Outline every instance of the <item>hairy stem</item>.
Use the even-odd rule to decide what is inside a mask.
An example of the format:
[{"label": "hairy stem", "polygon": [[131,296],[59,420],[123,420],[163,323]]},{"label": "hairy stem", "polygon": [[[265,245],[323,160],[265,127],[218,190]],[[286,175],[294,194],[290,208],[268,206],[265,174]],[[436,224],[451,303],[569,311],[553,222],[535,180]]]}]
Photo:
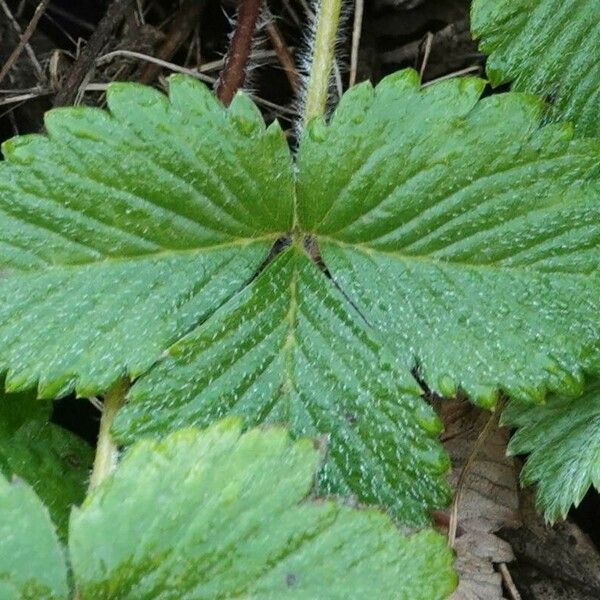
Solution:
[{"label": "hairy stem", "polygon": [[112,438],[110,431],[115,417],[118,411],[124,402],[126,393],[128,389],[128,384],[127,380],[120,380],[105,396],[98,440],[93,468],[90,480],[90,491],[98,486],[112,471],[116,463],[117,447]]},{"label": "hairy stem", "polygon": [[331,76],[332,72],[338,31],[343,0],[321,0],[318,8],[316,28],[310,72],[304,112],[304,123],[306,124],[311,118],[324,114],[326,110]]},{"label": "hairy stem", "polygon": [[220,76],[216,93],[218,97],[225,105],[229,105],[238,89],[243,86],[246,78],[246,69],[252,46],[252,41],[263,4],[263,0],[240,0],[237,23],[227,55],[225,66]]}]

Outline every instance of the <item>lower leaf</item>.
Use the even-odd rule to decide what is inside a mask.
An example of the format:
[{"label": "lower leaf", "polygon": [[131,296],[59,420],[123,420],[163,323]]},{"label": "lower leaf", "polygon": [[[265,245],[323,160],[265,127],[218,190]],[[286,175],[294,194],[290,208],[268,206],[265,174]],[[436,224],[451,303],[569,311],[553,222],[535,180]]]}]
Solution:
[{"label": "lower leaf", "polygon": [[79,503],[84,499],[89,471],[93,458],[92,448],[82,439],[70,432],[50,422],[51,403],[38,400],[31,394],[4,395],[0,391],[0,472],[8,478],[15,474],[29,483],[47,507],[62,537],[66,538],[68,522],[71,506]]},{"label": "lower leaf", "polygon": [[518,428],[509,445],[509,452],[513,454],[530,453],[520,477],[525,485],[537,484],[537,504],[548,521],[553,522],[560,518],[565,518],[571,507],[579,504],[591,486],[600,490],[600,382],[596,381],[589,385],[584,395],[578,398],[564,397],[552,397],[546,404],[539,406],[527,406],[514,402],[509,405],[503,415],[503,423]]},{"label": "lower leaf", "polygon": [[330,500],[307,501],[321,456],[308,439],[292,442],[283,429],[253,430],[241,436],[241,422],[228,419],[203,432],[191,429],[174,433],[161,442],[144,441],[135,445],[126,455],[116,473],[92,493],[80,509],[75,509],[71,524],[70,548],[75,579],[81,600],[123,599],[148,600],[186,600],[227,598],[282,599],[389,599],[432,600],[446,598],[456,586],[451,554],[443,537],[429,529],[409,537],[401,535],[387,516],[375,510],[355,510]]},{"label": "lower leaf", "polygon": [[10,483],[0,474],[0,597],[4,600],[66,600],[68,592],[66,567],[61,547],[47,510],[30,487],[19,479]]}]

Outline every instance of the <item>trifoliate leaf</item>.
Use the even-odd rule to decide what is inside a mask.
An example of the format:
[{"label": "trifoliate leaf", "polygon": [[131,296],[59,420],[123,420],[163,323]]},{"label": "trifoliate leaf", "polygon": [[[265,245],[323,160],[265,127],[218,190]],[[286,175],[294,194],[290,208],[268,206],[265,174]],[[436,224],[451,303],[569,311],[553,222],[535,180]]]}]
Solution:
[{"label": "trifoliate leaf", "polygon": [[300,226],[318,235],[322,255],[331,275],[366,319],[382,335],[405,368],[418,367],[424,380],[436,391],[452,396],[461,387],[479,404],[492,405],[500,388],[515,398],[527,400],[542,398],[546,390],[581,392],[583,370],[597,371],[600,366],[600,141],[572,140],[569,127],[551,126],[540,128],[542,105],[532,97],[511,93],[478,100],[485,82],[470,78],[447,81],[421,90],[416,72],[404,71],[386,78],[375,90],[367,83],[346,93],[328,126],[318,119],[311,123],[299,149],[298,205]]},{"label": "trifoliate leaf", "polygon": [[293,192],[292,167],[286,139],[277,124],[267,130],[255,106],[241,94],[226,111],[207,88],[189,78],[172,78],[169,99],[151,88],[132,84],[114,84],[108,91],[109,112],[83,107],[52,110],[46,116],[47,136],[35,135],[16,138],[3,144],[5,159],[0,168],[0,371],[8,370],[7,388],[17,391],[39,383],[40,395],[51,398],[75,389],[83,396],[103,392],[126,372],[133,377],[143,372],[172,344],[248,281],[267,254],[272,242],[291,227]]},{"label": "trifoliate leaf", "polygon": [[540,94],[549,99],[552,119],[573,121],[581,135],[600,136],[600,61],[600,2],[596,0],[576,0],[568,2],[561,0],[473,0],[471,16],[473,35],[481,40],[480,49],[490,55],[487,61],[487,73],[493,85],[513,82],[513,89]]},{"label": "trifoliate leaf", "polygon": [[545,405],[530,407],[514,402],[510,404],[503,414],[503,423],[518,428],[509,445],[510,454],[531,453],[520,476],[524,485],[537,484],[537,503],[547,519],[552,522],[560,518],[565,518],[571,506],[579,504],[591,485],[600,491],[600,383],[596,382],[589,386],[584,395],[578,398],[551,397]]},{"label": "trifoliate leaf", "polygon": [[18,479],[10,483],[0,474],[0,599],[5,600],[66,600],[68,592],[67,579],[67,571],[61,547],[47,510],[30,487]]},{"label": "trifoliate leaf", "polygon": [[293,443],[282,429],[254,430],[241,436],[239,423],[228,420],[203,432],[188,429],[171,435],[161,442],[140,442],[129,451],[113,476],[97,489],[72,516],[70,546],[74,576],[81,600],[123,599],[148,600],[179,600],[233,598],[314,600],[353,599],[435,600],[448,597],[455,585],[451,555],[443,537],[429,529],[409,537],[400,534],[386,515],[374,510],[355,510],[331,500],[307,501],[320,456],[307,439]]},{"label": "trifoliate leaf", "polygon": [[53,520],[62,536],[66,538],[67,529],[71,506],[80,503],[84,498],[93,457],[93,452],[90,446],[76,435],[50,422],[51,403],[37,400],[30,394],[5,395],[0,391],[0,472],[9,478],[14,474],[28,482],[48,508]]},{"label": "trifoliate leaf", "polygon": [[442,426],[432,409],[415,393],[416,385],[409,373],[396,369],[393,357],[350,304],[298,246],[285,251],[250,286],[220,309],[214,316],[171,349],[169,357],[134,386],[128,404],[119,412],[115,429],[118,437],[126,443],[146,434],[160,435],[190,424],[208,424],[226,415],[243,415],[247,424],[285,422],[294,436],[329,436],[328,457],[319,475],[320,492],[357,496],[361,502],[385,505],[404,522],[427,522],[430,509],[443,507],[449,496],[447,484],[440,476],[450,467],[448,459],[436,437]]}]

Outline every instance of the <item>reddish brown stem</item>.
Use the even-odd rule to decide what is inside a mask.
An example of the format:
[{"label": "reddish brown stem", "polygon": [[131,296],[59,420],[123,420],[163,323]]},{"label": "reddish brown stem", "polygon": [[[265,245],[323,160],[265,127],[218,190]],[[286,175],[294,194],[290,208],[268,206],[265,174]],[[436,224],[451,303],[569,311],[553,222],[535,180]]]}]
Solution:
[{"label": "reddish brown stem", "polygon": [[224,69],[220,76],[217,88],[217,96],[225,105],[229,105],[238,89],[244,85],[246,77],[246,69],[252,46],[253,38],[257,23],[263,4],[263,0],[240,0],[237,24],[230,44]]}]

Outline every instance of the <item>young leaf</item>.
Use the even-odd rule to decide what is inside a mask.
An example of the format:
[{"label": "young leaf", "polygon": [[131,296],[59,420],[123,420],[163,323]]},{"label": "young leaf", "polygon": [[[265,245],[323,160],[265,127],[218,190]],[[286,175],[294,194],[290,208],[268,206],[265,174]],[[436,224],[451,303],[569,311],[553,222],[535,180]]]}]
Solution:
[{"label": "young leaf", "polygon": [[169,357],[134,386],[129,401],[118,414],[115,426],[116,436],[126,443],[146,434],[160,435],[191,424],[207,425],[226,414],[243,416],[248,424],[286,422],[294,437],[328,435],[328,457],[319,475],[320,492],[357,496],[361,502],[385,505],[403,522],[427,523],[430,509],[444,507],[450,492],[441,476],[449,467],[448,459],[436,437],[442,426],[432,409],[415,392],[417,386],[408,373],[393,367],[394,359],[353,308],[301,249],[295,246],[285,251],[246,289],[170,350]]},{"label": "young leaf", "polygon": [[184,430],[171,435],[161,442],[140,441],[126,455],[117,471],[72,514],[70,549],[76,585],[82,600],[112,598],[181,600],[244,597],[263,599],[289,598],[311,600],[319,597],[357,599],[362,598],[428,600],[448,597],[455,585],[451,554],[443,537],[429,529],[408,537],[401,535],[386,516],[374,510],[355,510],[331,500],[306,501],[320,457],[309,440],[292,443],[284,429],[254,430],[242,435],[239,423],[228,420],[203,432]]},{"label": "young leaf", "polygon": [[29,486],[17,479],[10,483],[0,474],[0,599],[5,600],[66,600],[68,592],[67,579],[67,571],[61,547],[47,510]]},{"label": "young leaf", "polygon": [[487,72],[493,86],[512,81],[514,89],[543,95],[550,100],[552,120],[573,120],[580,135],[600,136],[600,61],[600,3],[596,0],[576,0],[568,2],[561,0],[473,0],[471,18],[473,35],[481,40],[480,49],[488,55]]},{"label": "young leaf", "polygon": [[47,507],[62,537],[66,538],[67,529],[71,506],[80,503],[84,498],[93,457],[93,451],[87,443],[72,433],[50,422],[51,403],[37,400],[30,394],[5,395],[0,391],[0,472],[9,478],[15,474],[29,483]]},{"label": "young leaf", "polygon": [[35,135],[15,138],[2,146],[6,160],[0,165],[0,356],[0,371],[8,370],[7,388],[16,391],[38,384],[41,396],[50,398],[76,389],[81,396],[103,392],[126,372],[133,377],[145,371],[168,346],[192,328],[248,280],[266,256],[274,239],[291,227],[293,190],[291,159],[285,138],[277,124],[266,130],[257,108],[245,97],[240,95],[226,111],[207,88],[189,78],[173,77],[169,100],[153,89],[133,84],[114,84],[108,92],[109,113],[91,108],[55,109],[46,115],[47,136]]},{"label": "young leaf", "polygon": [[600,364],[600,225],[600,142],[587,140],[570,141],[570,128],[558,126],[539,127],[543,106],[534,98],[514,93],[494,96],[477,102],[485,82],[471,78],[451,80],[421,90],[416,72],[403,71],[387,78],[374,89],[367,83],[352,89],[343,97],[328,127],[322,120],[312,121],[299,149],[298,211],[302,229],[317,234],[323,258],[334,279],[370,324],[382,334],[405,368],[418,366],[426,383],[444,395],[454,395],[460,386],[479,404],[493,405],[499,388],[522,401],[542,398],[546,390],[581,392],[582,370],[598,371]]},{"label": "young leaf", "polygon": [[527,407],[515,402],[509,404],[503,415],[503,423],[518,428],[509,445],[510,454],[531,453],[521,474],[523,485],[537,484],[537,503],[548,521],[553,522],[560,518],[565,518],[571,506],[579,504],[592,484],[600,491],[600,382],[595,382],[589,386],[584,395],[578,398],[554,397],[542,406]]}]

